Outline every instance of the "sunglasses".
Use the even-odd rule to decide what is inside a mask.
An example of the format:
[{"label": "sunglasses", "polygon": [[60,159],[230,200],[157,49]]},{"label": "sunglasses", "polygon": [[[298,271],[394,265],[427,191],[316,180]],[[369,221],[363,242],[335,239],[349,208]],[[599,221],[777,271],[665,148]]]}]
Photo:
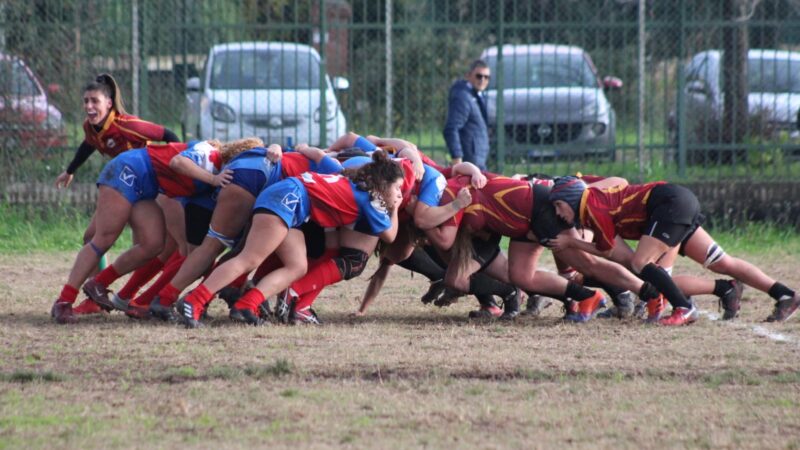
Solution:
[{"label": "sunglasses", "polygon": [[475,74],[475,77],[479,80],[488,80],[490,79],[490,75],[479,74]]}]

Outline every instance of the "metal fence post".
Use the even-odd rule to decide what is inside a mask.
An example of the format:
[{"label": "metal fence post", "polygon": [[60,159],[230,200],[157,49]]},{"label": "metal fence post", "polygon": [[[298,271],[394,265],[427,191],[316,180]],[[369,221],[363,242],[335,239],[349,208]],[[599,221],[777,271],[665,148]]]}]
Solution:
[{"label": "metal fence post", "polygon": [[326,46],[327,20],[326,16],[327,12],[325,8],[325,0],[319,0],[320,18],[320,75],[320,128],[320,146],[327,147],[327,79]]},{"label": "metal fence post", "polygon": [[503,86],[504,74],[503,48],[505,27],[504,20],[504,1],[496,2],[499,6],[499,23],[496,65],[497,74],[495,74],[497,90],[495,122],[495,128],[497,151],[497,172],[502,173],[504,168],[505,156],[504,96]]},{"label": "metal fence post", "polygon": [[385,110],[386,118],[385,131],[385,135],[390,138],[393,134],[393,122],[392,118],[393,102],[393,78],[392,61],[393,57],[392,52],[392,0],[385,0],[385,32],[386,36],[385,59],[386,59],[385,66],[386,77],[385,86],[386,105]]},{"label": "metal fence post", "polygon": [[132,106],[134,115],[139,115],[139,104],[140,86],[139,73],[138,69],[140,65],[139,30],[139,4],[138,0],[133,0],[131,4],[132,24],[130,60],[131,62],[132,88]]},{"label": "metal fence post", "polygon": [[685,103],[684,88],[685,82],[683,74],[683,60],[685,52],[686,12],[685,0],[680,0],[680,22],[679,53],[678,62],[676,70],[677,86],[677,111],[676,118],[678,154],[678,175],[683,178],[686,174],[687,152],[687,145],[685,119]]},{"label": "metal fence post", "polygon": [[638,15],[638,80],[637,84],[638,89],[637,114],[638,118],[637,123],[637,147],[638,169],[638,181],[642,182],[644,178],[644,123],[645,101],[645,84],[646,80],[645,65],[645,60],[646,54],[645,50],[646,44],[645,16],[646,0],[639,0]]}]

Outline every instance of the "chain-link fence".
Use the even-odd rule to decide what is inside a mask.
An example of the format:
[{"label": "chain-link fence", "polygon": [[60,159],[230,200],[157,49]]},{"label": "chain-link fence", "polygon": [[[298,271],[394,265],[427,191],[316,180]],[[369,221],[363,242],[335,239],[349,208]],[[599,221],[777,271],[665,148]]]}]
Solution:
[{"label": "chain-link fence", "polygon": [[[740,178],[785,179],[800,173],[798,123],[800,104],[800,3],[796,0],[500,0],[382,0],[35,0],[0,4],[0,148],[3,158],[2,187],[7,193],[35,182],[51,182],[64,168],[83,139],[82,87],[100,72],[111,72],[120,84],[129,112],[164,125],[185,139],[253,135],[284,144],[301,141],[325,145],[346,131],[407,138],[438,160],[446,160],[447,149],[442,134],[450,85],[465,74],[471,61],[483,56],[493,73],[486,93],[494,169],[509,172],[541,172],[559,174],[579,171],[621,175],[634,179]],[[79,180],[90,184],[104,161],[96,155],[79,172]]]}]

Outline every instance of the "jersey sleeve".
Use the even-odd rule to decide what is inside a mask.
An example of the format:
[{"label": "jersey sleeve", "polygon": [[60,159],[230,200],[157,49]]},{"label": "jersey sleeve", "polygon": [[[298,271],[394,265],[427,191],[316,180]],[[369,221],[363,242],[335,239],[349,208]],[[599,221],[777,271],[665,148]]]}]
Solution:
[{"label": "jersey sleeve", "polygon": [[386,209],[380,203],[378,199],[369,199],[369,194],[365,192],[360,192],[358,196],[358,200],[360,204],[361,216],[356,227],[357,231],[364,232],[373,235],[377,235],[391,227],[391,219]]},{"label": "jersey sleeve", "polygon": [[203,169],[214,174],[218,173],[221,166],[221,158],[219,152],[213,147],[205,141],[201,141],[181,152],[179,154],[193,161],[197,165]]},{"label": "jersey sleeve", "polygon": [[420,189],[418,197],[418,200],[429,206],[435,207],[439,205],[442,194],[448,184],[444,176],[434,168],[424,164],[425,173],[420,183]]},{"label": "jersey sleeve", "polygon": [[366,152],[372,152],[378,149],[376,145],[369,141],[365,137],[359,136],[355,141],[353,146],[362,150]]}]

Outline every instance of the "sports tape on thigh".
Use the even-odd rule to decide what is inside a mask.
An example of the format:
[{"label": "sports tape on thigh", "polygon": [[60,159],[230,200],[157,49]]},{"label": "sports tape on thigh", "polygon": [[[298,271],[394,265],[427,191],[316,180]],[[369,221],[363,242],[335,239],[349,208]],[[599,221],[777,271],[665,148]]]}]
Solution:
[{"label": "sports tape on thigh", "polygon": [[208,233],[207,231],[207,236],[216,239],[222,243],[226,247],[230,249],[234,247],[236,243],[236,239],[228,237],[214,230],[209,226]]}]

